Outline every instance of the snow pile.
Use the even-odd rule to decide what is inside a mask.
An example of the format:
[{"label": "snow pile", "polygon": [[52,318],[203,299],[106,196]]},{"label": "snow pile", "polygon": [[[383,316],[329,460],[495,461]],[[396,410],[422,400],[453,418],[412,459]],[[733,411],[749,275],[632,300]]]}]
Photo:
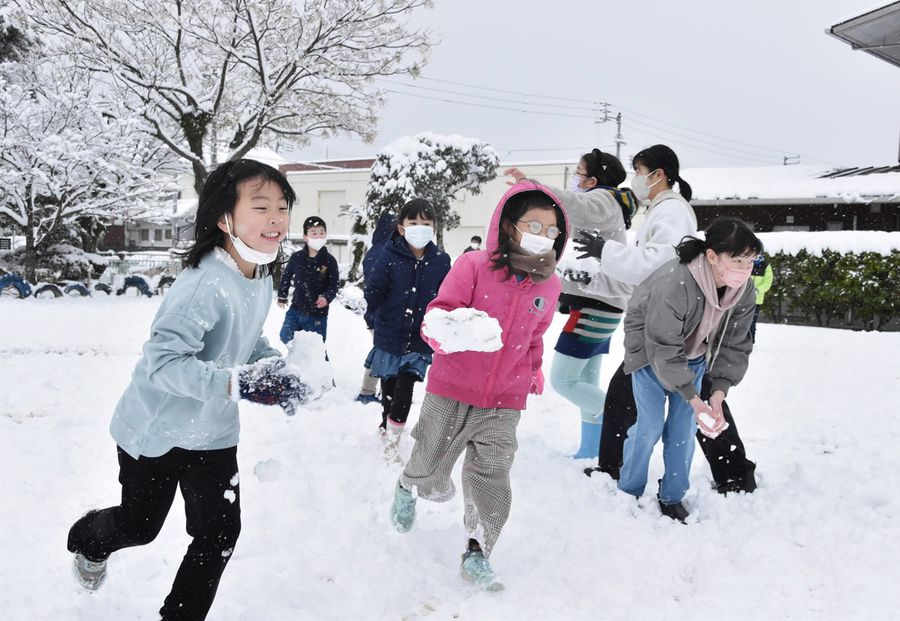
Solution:
[{"label": "snow pile", "polygon": [[319,334],[306,331],[295,332],[293,339],[288,346],[289,352],[286,359],[288,366],[296,367],[296,372],[310,388],[310,400],[318,399],[334,385],[334,373],[331,365],[327,358],[325,344]]},{"label": "snow pile", "polygon": [[358,286],[347,284],[338,291],[334,300],[345,308],[358,315],[364,315],[367,309],[367,304],[365,299],[363,290]]},{"label": "snow pile", "polygon": [[894,250],[900,250],[900,232],[868,231],[822,231],[818,232],[771,232],[757,234],[763,243],[766,254],[772,255],[782,252],[793,256],[802,250],[814,255],[821,255],[823,250],[829,250],[841,253],[851,253],[874,252],[879,254],[888,255]]},{"label": "snow pile", "polygon": [[449,312],[435,307],[427,312],[423,320],[423,334],[437,341],[445,353],[468,351],[493,352],[499,350],[502,346],[501,334],[502,330],[497,320],[483,311],[470,308],[457,308]]},{"label": "snow pile", "polygon": [[[660,516],[655,496],[663,466],[661,442],[653,453],[645,496],[640,501],[618,492],[608,476],[585,477],[581,470],[592,462],[567,458],[579,444],[580,410],[547,386],[542,397],[530,396],[516,432],[518,447],[511,475],[513,508],[490,562],[507,587],[504,593],[480,593],[459,578],[460,556],[466,545],[459,461],[451,474],[458,494],[446,504],[419,500],[414,530],[401,536],[392,527],[388,513],[401,466],[385,463],[380,435],[381,406],[354,403],[371,340],[362,319],[336,304],[329,312],[328,350],[338,385],[314,403],[314,415],[289,417],[246,400],[240,404],[241,435],[238,452],[242,530],[208,617],[215,620],[429,621],[514,619],[518,621],[773,619],[832,621],[894,619],[900,606],[900,557],[896,550],[900,496],[894,492],[900,420],[895,414],[900,385],[896,362],[900,334],[760,324],[747,376],[727,396],[749,458],[757,463],[758,490],[752,494],[716,495],[702,451],[696,448],[685,505],[691,513],[687,527]],[[6,536],[0,537],[0,611],[10,620],[155,619],[192,537],[185,532],[184,502],[178,493],[162,530],[151,544],[121,550],[110,557],[108,581],[90,596],[74,582],[64,536],[73,522],[87,510],[115,505],[121,497],[116,447],[108,432],[109,420],[135,366],[162,298],[103,298],[0,299],[0,467],[5,488],[0,517]],[[399,454],[407,460],[413,445],[410,434],[419,417],[426,384],[417,383]],[[621,328],[601,364],[599,384],[604,388],[624,356]],[[544,339],[543,373],[549,378],[554,344],[567,317],[558,313]],[[275,344],[284,315],[274,304],[263,332]]]}]

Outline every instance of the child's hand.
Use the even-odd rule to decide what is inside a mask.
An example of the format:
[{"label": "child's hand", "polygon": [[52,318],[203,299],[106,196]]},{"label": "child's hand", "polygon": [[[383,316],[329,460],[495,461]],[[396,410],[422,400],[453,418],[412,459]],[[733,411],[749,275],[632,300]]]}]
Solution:
[{"label": "child's hand", "polygon": [[[297,375],[287,369],[283,358],[271,357],[259,361],[253,364],[235,368],[233,372],[232,391],[235,384],[238,386],[237,397],[265,405],[280,405],[288,416],[294,415],[297,405],[304,405],[307,401],[311,388]],[[233,399],[237,400],[233,392]]]},{"label": "child's hand", "polygon": [[323,308],[328,305],[329,301],[321,295],[317,297],[316,303],[316,307],[319,308]]},{"label": "child's hand", "polygon": [[507,185],[514,185],[520,182],[527,176],[517,168],[513,167],[504,171],[504,175],[513,177],[514,181],[507,181]]},{"label": "child's hand", "polygon": [[543,392],[544,384],[545,380],[541,369],[540,368],[536,370],[536,373],[532,377],[532,384],[530,390],[530,394],[541,395]]},{"label": "child's hand", "polygon": [[[718,411],[703,401],[697,395],[689,402],[694,412],[698,427],[703,434],[710,438],[715,438],[729,426],[724,418],[721,406],[721,399],[719,399],[719,406]],[[719,391],[715,391],[721,393],[724,399],[724,394]]]},{"label": "child's hand", "polygon": [[446,355],[446,352],[442,348],[439,342],[435,339],[431,337],[423,335],[423,339],[432,349],[435,353],[439,354]]}]

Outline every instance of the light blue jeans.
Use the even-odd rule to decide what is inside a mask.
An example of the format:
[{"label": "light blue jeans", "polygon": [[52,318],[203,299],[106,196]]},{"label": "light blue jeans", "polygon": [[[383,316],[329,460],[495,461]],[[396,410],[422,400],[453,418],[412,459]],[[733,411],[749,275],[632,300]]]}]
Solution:
[{"label": "light blue jeans", "polygon": [[[693,409],[678,392],[666,391],[649,365],[632,373],[632,387],[637,410],[637,421],[628,431],[624,445],[623,460],[618,486],[620,490],[638,497],[643,495],[647,482],[649,463],[654,448],[661,436],[663,441],[663,455],[665,470],[660,486],[659,499],[666,504],[680,503],[689,487],[689,476],[695,444],[696,424]],[[704,356],[688,361],[688,366],[695,374],[694,384],[698,395],[706,365]],[[668,416],[665,411],[668,399]]]},{"label": "light blue jeans", "polygon": [[602,422],[602,416],[606,394],[599,386],[600,368],[603,354],[599,354],[591,358],[583,359],[570,356],[559,352],[555,352],[552,364],[550,382],[555,391],[580,408],[581,412],[582,422],[597,424]]}]

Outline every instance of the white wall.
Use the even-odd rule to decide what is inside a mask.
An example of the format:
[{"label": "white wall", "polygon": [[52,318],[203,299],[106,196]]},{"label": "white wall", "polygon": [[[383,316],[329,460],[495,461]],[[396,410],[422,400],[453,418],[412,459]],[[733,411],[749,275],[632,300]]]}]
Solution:
[{"label": "white wall", "polygon": [[[291,226],[291,237],[302,236],[302,222],[311,215],[318,215],[325,220],[329,234],[348,234],[352,225],[349,217],[339,217],[339,205],[345,203],[364,204],[366,189],[370,174],[368,169],[357,170],[301,171],[287,172],[287,178],[299,198],[292,211]],[[479,194],[464,193],[453,205],[462,218],[460,227],[444,232],[445,249],[453,257],[463,252],[473,234],[485,237],[488,224],[498,201],[508,188],[507,182],[511,178],[503,176],[503,171],[512,166],[520,168],[522,172],[538,181],[557,187],[565,187],[576,162],[502,164],[497,171],[498,177],[492,181],[483,185]]]}]

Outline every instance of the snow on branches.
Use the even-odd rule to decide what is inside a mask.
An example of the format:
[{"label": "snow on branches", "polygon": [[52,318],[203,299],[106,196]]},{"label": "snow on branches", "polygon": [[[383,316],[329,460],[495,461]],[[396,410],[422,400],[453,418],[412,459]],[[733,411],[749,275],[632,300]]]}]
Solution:
[{"label": "snow on branches", "polygon": [[242,157],[256,145],[278,141],[285,146],[302,146],[312,135],[345,132],[371,138],[384,94],[371,82],[374,77],[418,73],[430,46],[427,33],[408,26],[408,13],[429,4],[431,0],[385,0],[377,2],[342,0],[299,2],[295,0],[191,0],[137,0],[125,2],[118,0],[12,0],[50,45],[77,58],[79,65],[102,77],[109,87],[109,98],[124,102],[141,119],[142,129],[192,165],[198,191],[216,154],[224,144],[230,160]]},{"label": "snow on branches", "polygon": [[129,215],[140,215],[160,209],[174,171],[173,158],[134,126],[117,108],[98,102],[97,85],[90,76],[74,68],[29,54],[21,63],[7,63],[0,77],[0,187],[5,188],[0,198],[0,219],[26,236],[26,266],[33,271],[35,251],[76,220],[92,218],[102,221]]},{"label": "snow on branches", "polygon": [[367,190],[367,207],[370,221],[375,223],[383,211],[399,212],[402,206],[412,198],[421,197],[431,201],[436,211],[438,240],[442,239],[443,228],[452,229],[459,225],[459,215],[452,209],[451,201],[458,198],[458,193],[464,190],[478,195],[482,184],[495,178],[500,158],[491,146],[477,139],[452,135],[446,136],[426,132],[410,137],[400,138],[386,146],[376,157]]}]

